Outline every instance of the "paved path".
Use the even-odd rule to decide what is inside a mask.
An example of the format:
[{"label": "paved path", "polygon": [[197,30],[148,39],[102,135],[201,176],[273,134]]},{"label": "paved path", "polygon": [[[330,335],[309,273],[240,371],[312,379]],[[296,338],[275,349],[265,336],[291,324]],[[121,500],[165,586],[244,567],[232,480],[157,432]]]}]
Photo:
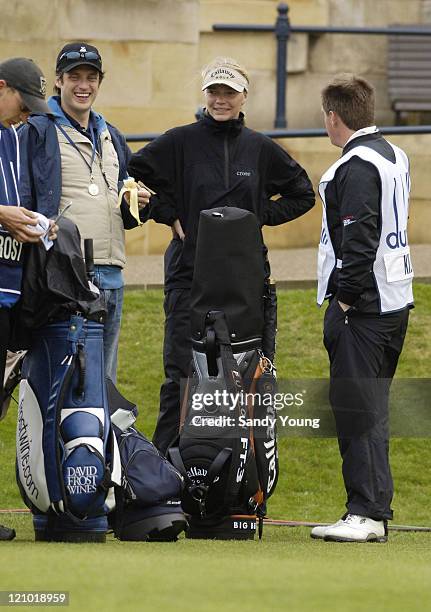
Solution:
[{"label": "paved path", "polygon": [[[312,248],[302,248],[304,249],[273,250],[270,255],[272,274],[280,287],[301,287],[314,286],[316,279],[316,249]],[[128,256],[125,272],[125,281],[127,286],[147,288],[163,287],[163,255],[149,255],[147,256]],[[412,258],[416,279],[431,282],[431,245],[411,245]]]}]

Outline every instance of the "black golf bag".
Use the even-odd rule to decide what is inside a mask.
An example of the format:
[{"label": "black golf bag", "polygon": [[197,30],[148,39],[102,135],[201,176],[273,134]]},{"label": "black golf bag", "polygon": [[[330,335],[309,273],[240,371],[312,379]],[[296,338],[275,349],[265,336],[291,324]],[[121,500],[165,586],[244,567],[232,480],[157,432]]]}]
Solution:
[{"label": "black golf bag", "polygon": [[110,422],[103,359],[103,328],[104,306],[99,296],[89,286],[80,246],[80,237],[76,225],[62,218],[57,241],[48,253],[41,245],[32,247],[25,268],[20,326],[27,331],[28,344],[18,348],[29,348],[23,363],[20,387],[17,432],[17,480],[23,499],[32,512],[36,540],[104,542],[108,526],[107,515],[115,504],[113,484],[121,484],[121,469],[117,444]]},{"label": "black golf bag", "polygon": [[111,419],[119,448],[122,470],[121,486],[115,486],[115,508],[109,516],[109,523],[116,537],[121,540],[138,541],[176,541],[179,534],[187,528],[187,522],[181,507],[181,495],[183,487],[183,478],[179,473],[144,435],[134,427],[138,412],[137,407],[122,396],[108,378],[107,383]]},{"label": "black golf bag", "polygon": [[[260,536],[268,497],[274,492],[278,476],[278,463],[273,399],[276,383],[272,362],[261,351],[265,329],[265,254],[260,230],[256,217],[247,211],[230,206],[201,212],[197,243],[196,261],[191,296],[191,321],[193,354],[190,375],[182,390],[181,419],[178,443],[169,449],[168,457],[186,480],[181,505],[190,516],[188,538],[250,539],[254,537],[258,517]],[[268,345],[273,347],[276,331],[272,328]],[[271,312],[272,324],[276,320]]]}]

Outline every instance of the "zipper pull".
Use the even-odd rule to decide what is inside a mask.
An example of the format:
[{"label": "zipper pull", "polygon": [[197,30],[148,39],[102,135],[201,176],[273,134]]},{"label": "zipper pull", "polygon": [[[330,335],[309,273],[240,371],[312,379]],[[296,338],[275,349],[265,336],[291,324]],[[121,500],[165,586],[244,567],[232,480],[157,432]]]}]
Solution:
[{"label": "zipper pull", "polygon": [[344,322],[346,326],[347,324],[348,326],[348,316],[346,313],[345,318]]}]

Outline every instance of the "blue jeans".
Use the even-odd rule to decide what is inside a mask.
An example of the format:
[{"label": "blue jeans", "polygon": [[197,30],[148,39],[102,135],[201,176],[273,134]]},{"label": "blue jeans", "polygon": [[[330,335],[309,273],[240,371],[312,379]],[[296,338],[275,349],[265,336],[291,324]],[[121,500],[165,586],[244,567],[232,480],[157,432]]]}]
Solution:
[{"label": "blue jeans", "polygon": [[105,373],[115,384],[117,376],[117,365],[118,349],[120,330],[123,299],[124,287],[116,289],[100,289],[105,299],[107,314],[104,329],[104,353]]}]

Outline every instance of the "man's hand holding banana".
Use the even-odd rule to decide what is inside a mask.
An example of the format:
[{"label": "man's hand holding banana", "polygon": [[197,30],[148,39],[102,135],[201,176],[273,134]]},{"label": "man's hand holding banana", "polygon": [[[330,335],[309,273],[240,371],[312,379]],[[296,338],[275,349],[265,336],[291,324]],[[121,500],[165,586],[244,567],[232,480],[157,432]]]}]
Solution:
[{"label": "man's hand holding banana", "polygon": [[136,219],[141,226],[142,224],[139,217],[139,211],[143,209],[149,202],[151,195],[154,195],[154,192],[140,181],[136,182],[131,176],[130,178],[124,180],[123,187],[119,193],[118,202],[118,206],[121,206],[121,201],[123,196],[128,204],[132,215]]}]

